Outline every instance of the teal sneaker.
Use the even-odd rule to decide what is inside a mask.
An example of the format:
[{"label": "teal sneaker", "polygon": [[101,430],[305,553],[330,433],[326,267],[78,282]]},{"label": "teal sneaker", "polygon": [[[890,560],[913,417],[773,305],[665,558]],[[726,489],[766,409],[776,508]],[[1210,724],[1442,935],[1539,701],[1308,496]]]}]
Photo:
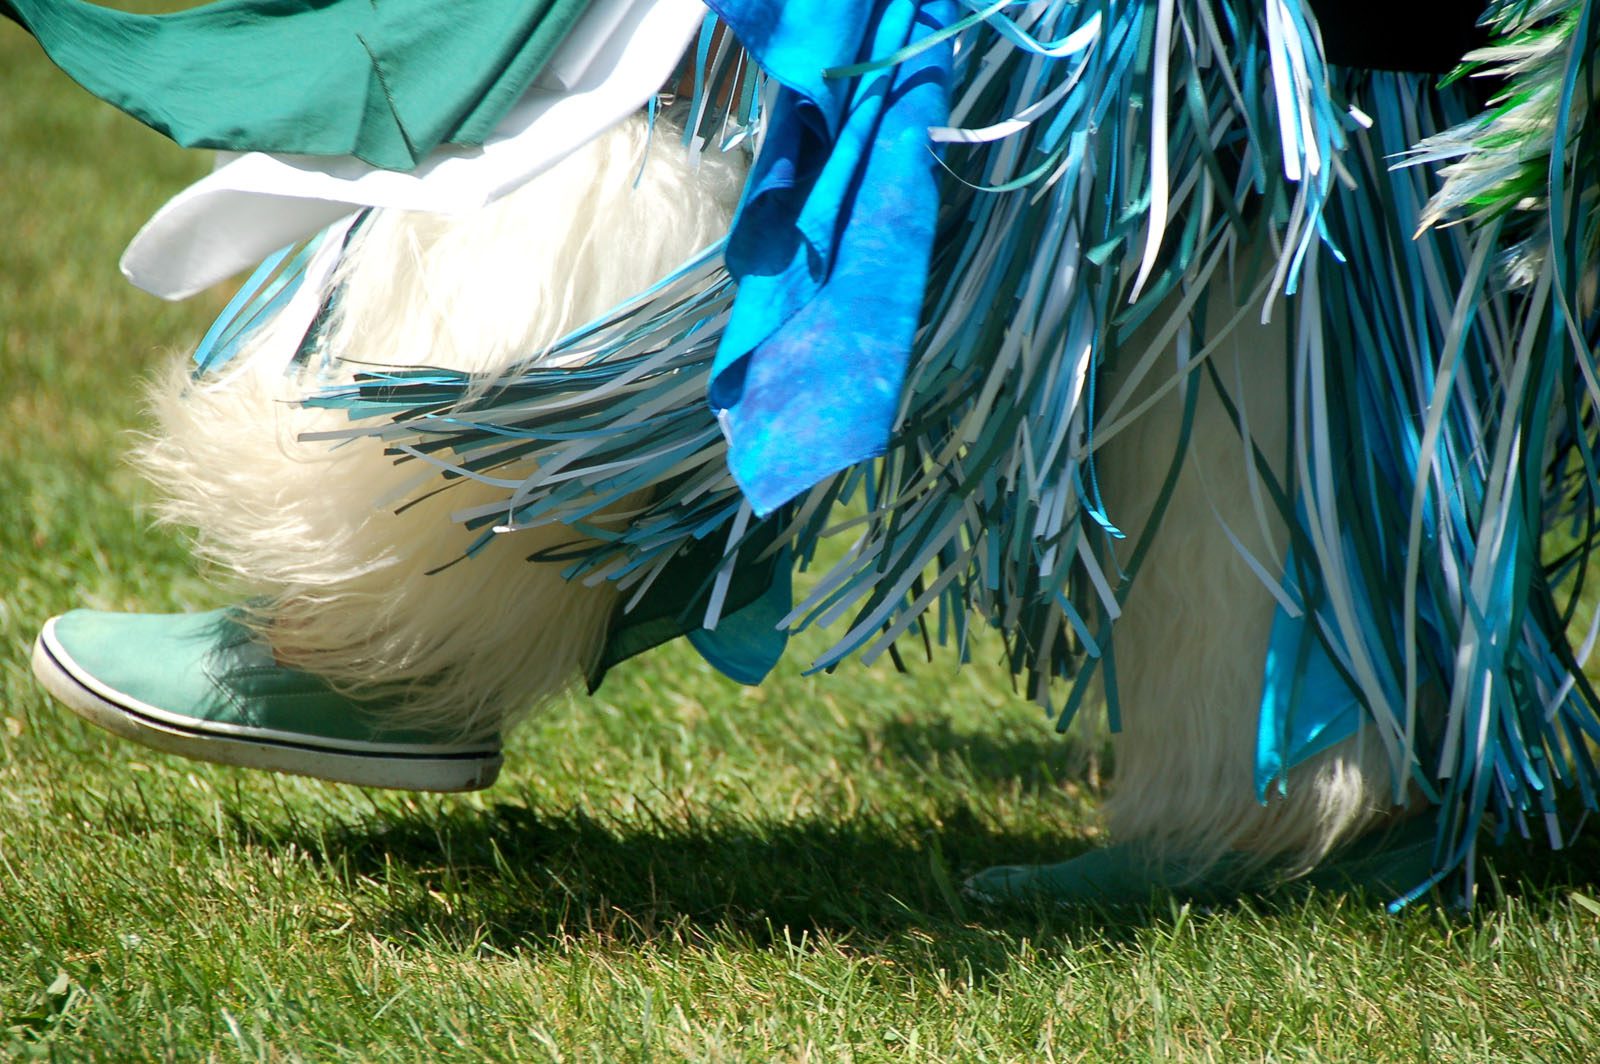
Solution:
[{"label": "teal sneaker", "polygon": [[197,614],[126,614],[78,610],[48,620],[35,644],[32,661],[35,674],[49,692],[77,714],[114,733],[161,751],[210,762],[283,772],[372,787],[430,791],[466,791],[490,786],[502,762],[498,738],[468,743],[418,731],[384,728],[378,707],[343,696],[318,677],[277,664],[268,648],[237,620],[237,612],[227,609]]}]

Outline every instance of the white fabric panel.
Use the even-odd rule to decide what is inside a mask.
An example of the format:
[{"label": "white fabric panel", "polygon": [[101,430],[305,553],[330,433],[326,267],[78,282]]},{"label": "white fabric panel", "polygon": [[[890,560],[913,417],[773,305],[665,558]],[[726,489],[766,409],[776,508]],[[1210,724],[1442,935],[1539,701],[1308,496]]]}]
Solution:
[{"label": "white fabric panel", "polygon": [[378,207],[451,213],[479,208],[527,182],[604,130],[641,108],[670,76],[707,14],[701,0],[596,0],[553,59],[550,77],[560,85],[572,80],[570,91],[535,86],[516,104],[480,149],[441,147],[410,173],[381,170],[352,157],[320,157],[259,153],[220,153],[218,169],[166,203],[135,236],[121,259],[122,272],[134,285],[165,299],[180,300],[253,266],[273,251],[308,236],[358,208]]}]

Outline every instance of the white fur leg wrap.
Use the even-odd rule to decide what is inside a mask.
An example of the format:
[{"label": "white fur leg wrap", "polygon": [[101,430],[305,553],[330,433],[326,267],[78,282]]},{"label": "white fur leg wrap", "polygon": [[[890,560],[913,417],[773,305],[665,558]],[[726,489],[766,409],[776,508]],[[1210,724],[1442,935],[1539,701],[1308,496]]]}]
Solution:
[{"label": "white fur leg wrap", "polygon": [[[1106,812],[1114,835],[1205,860],[1234,849],[1286,864],[1291,871],[1307,869],[1337,844],[1363,831],[1389,806],[1392,795],[1390,767],[1381,744],[1369,730],[1298,767],[1287,775],[1287,793],[1262,806],[1253,794],[1254,748],[1267,647],[1276,604],[1229,539],[1222,522],[1269,568],[1284,558],[1287,536],[1278,511],[1253,499],[1241,435],[1202,372],[1188,386],[1200,389],[1191,443],[1175,492],[1115,631],[1123,730],[1115,740],[1115,787]],[[1212,357],[1262,454],[1278,463],[1287,452],[1287,336],[1281,307],[1275,323],[1262,327],[1253,312]],[[1143,528],[1176,448],[1182,399],[1174,393],[1106,445],[1100,472],[1108,509],[1124,527]],[[1206,320],[1226,322],[1237,305],[1228,293],[1213,293]]]},{"label": "white fur leg wrap", "polygon": [[610,587],[568,583],[559,564],[528,562],[529,556],[582,538],[564,526],[506,534],[469,559],[462,554],[476,536],[450,520],[452,512],[493,499],[495,490],[468,480],[447,481],[419,462],[398,462],[370,437],[335,445],[300,438],[348,424],[343,412],[301,407],[301,396],[375,366],[442,366],[486,375],[531,360],[560,336],[648,286],[725,233],[744,177],[735,161],[712,153],[693,168],[674,130],[660,128],[649,142],[646,123],[637,117],[607,133],[515,194],[468,216],[376,212],[364,224],[337,268],[337,311],[307,369],[289,374],[280,353],[298,342],[264,325],[222,379],[193,382],[180,364],[153,389],[160,433],[140,450],[140,462],[164,494],[163,519],[195,528],[199,551],[261,602],[258,619],[282,661],[319,673],[350,692],[401,698],[396,717],[469,735],[496,731],[510,713],[560,689],[593,664],[606,636],[615,597]]}]

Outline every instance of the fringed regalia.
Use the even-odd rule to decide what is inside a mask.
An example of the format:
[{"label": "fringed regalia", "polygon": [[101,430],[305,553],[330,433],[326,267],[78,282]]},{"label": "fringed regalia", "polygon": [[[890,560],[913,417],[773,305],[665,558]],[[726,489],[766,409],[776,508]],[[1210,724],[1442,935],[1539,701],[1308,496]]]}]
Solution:
[{"label": "fringed regalia", "polygon": [[[128,254],[134,279],[179,296],[278,246],[200,345],[200,373],[218,373],[266,315],[311,293],[308,332],[338,303],[323,225],[366,206],[437,209],[494,198],[631,108],[671,108],[692,151],[748,153],[754,164],[728,240],[518,367],[490,378],[434,369],[374,371],[303,401],[349,412],[341,437],[378,437],[396,459],[496,487],[495,501],[455,513],[481,546],[525,528],[568,525],[589,544],[557,558],[569,580],[615,585],[622,604],[598,669],[681,634],[737,680],[758,682],[799,627],[847,621],[816,669],[938,642],[964,655],[974,620],[998,628],[1018,684],[1066,729],[1097,678],[1117,725],[1116,623],[1167,500],[1138,528],[1104,505],[1096,453],[1166,395],[1181,396],[1170,491],[1202,390],[1229,397],[1235,378],[1216,355],[1215,293],[1224,285],[1237,312],[1287,321],[1289,453],[1262,455],[1240,418],[1238,460],[1288,535],[1282,556],[1247,558],[1277,603],[1257,733],[1225,737],[1256,749],[1256,790],[1265,801],[1295,763],[1369,725],[1388,749],[1396,794],[1421,793],[1437,817],[1430,886],[1471,867],[1481,836],[1541,835],[1560,848],[1596,799],[1600,701],[1580,668],[1600,625],[1582,606],[1600,499],[1596,295],[1600,6],[1591,0],[1492,0],[1479,23],[1491,40],[1451,76],[1334,65],[1310,5],[1283,0],[708,0],[709,16],[668,0],[419,3],[367,27],[352,0],[222,33],[199,12],[167,17],[162,49],[206,48],[244,67],[344,16],[367,34],[347,78],[295,81],[293,70],[196,102],[216,71],[204,65],[187,88],[143,83],[123,18],[72,5],[10,0],[8,8],[79,81],[183,142],[243,152],[156,217]],[[605,77],[551,73],[557,43],[585,39],[612,64]],[[844,557],[792,592],[827,535],[849,537]],[[693,93],[655,98],[686,43]],[[594,517],[642,491],[649,502],[621,529]]]}]

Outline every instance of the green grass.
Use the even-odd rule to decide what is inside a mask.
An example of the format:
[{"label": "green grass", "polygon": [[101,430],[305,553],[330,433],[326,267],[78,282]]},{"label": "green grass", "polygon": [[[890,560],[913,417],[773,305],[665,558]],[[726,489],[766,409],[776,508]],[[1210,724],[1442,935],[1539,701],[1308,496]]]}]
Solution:
[{"label": "green grass", "polygon": [[617,669],[596,698],[559,703],[513,736],[502,782],[479,796],[415,798],[192,764],[120,743],[53,706],[30,680],[27,649],[41,621],[68,606],[183,610],[215,604],[175,535],[151,527],[147,491],[121,464],[129,432],[142,425],[138,379],[203,329],[219,298],[170,307],[130,290],[115,272],[118,250],[156,205],[206,167],[76,91],[12,27],[0,26],[0,185],[7,210],[0,247],[0,1032],[0,1059],[179,1060],[1591,1060],[1600,1057],[1600,908],[1592,904],[1593,847],[1565,865],[1543,860],[1524,881],[1491,879],[1476,917],[1466,921],[1425,905],[1393,918],[1360,898],[1292,895],[1205,911],[1164,903],[1126,913],[987,913],[964,906],[950,885],[991,862],[1060,859],[1093,844],[1099,738],[1061,739],[989,669],[923,665],[910,678],[852,667],[810,680],[791,664],[761,690],[734,687],[677,646]]}]

